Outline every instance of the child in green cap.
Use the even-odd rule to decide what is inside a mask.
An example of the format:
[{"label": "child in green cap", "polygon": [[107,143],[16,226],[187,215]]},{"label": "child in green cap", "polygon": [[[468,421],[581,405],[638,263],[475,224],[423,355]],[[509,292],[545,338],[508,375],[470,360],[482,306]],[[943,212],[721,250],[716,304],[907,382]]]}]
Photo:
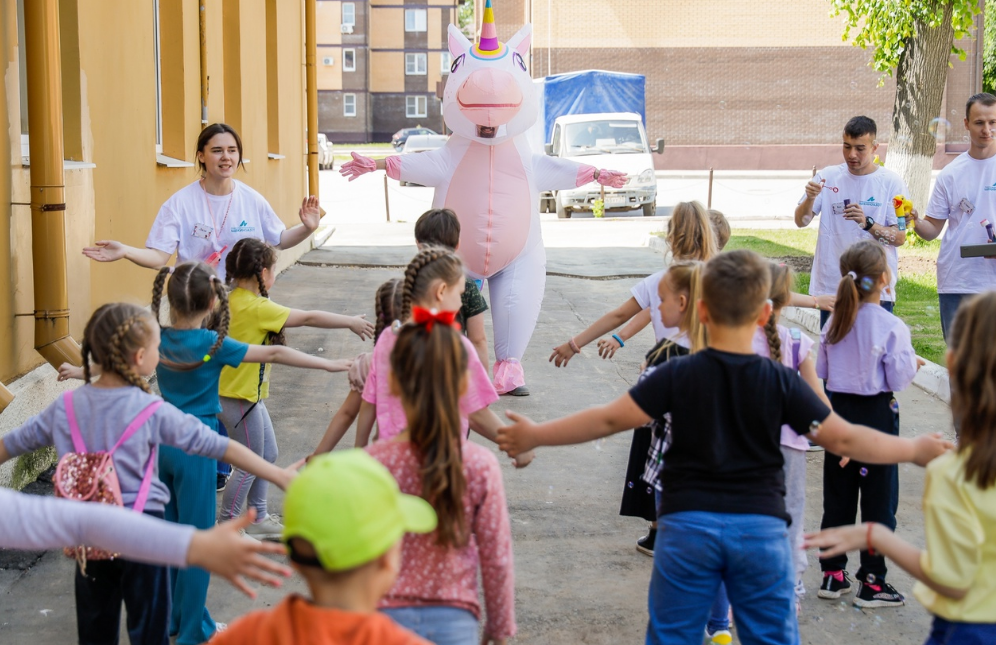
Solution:
[{"label": "child in green cap", "polygon": [[213,645],[236,644],[245,645],[270,643],[320,645],[425,645],[429,642],[396,625],[389,617],[376,611],[379,600],[391,589],[400,571],[402,538],[406,532],[428,533],[436,529],[437,517],[429,503],[417,496],[402,494],[390,471],[360,449],[324,454],[313,459],[287,490],[284,506],[284,540],[294,567],[307,582],[311,598],[291,594],[272,610],[254,612],[236,621],[210,641]]}]

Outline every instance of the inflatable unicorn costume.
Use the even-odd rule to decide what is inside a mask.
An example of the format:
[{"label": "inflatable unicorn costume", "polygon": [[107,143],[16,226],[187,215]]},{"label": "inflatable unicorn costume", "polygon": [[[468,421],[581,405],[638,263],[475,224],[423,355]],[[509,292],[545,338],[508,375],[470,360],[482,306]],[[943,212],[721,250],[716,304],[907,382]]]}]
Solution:
[{"label": "inflatable unicorn costume", "polygon": [[626,175],[532,152],[525,134],[538,118],[538,99],[525,62],[530,50],[531,25],[524,26],[507,44],[498,41],[491,1],[487,0],[479,44],[475,46],[453,24],[448,27],[448,47],[453,60],[442,103],[444,121],[453,134],[442,148],[417,154],[387,157],[382,163],[353,153],[353,161],[344,164],[340,172],[351,179],[380,167],[393,179],[435,187],[433,207],[451,209],[461,221],[460,254],[470,277],[489,281],[496,361],[492,377],[498,393],[527,394],[521,361],[538,319],[544,293],[546,256],[542,240],[538,208],[540,191],[574,188],[595,181],[607,186],[623,187]]}]

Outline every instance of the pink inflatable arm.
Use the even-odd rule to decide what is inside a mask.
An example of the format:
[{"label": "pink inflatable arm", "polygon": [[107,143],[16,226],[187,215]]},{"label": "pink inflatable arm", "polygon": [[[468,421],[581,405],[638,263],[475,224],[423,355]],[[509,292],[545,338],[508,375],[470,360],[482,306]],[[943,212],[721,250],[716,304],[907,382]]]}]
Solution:
[{"label": "pink inflatable arm", "polygon": [[391,179],[398,180],[400,179],[401,169],[401,160],[400,156],[390,156],[385,159],[386,173]]},{"label": "pink inflatable arm", "polygon": [[[625,184],[627,180],[626,174],[618,171],[601,169],[597,181],[601,185],[616,188],[622,188]],[[576,186],[579,187],[596,180],[594,176],[596,168],[589,165],[582,164],[578,169]]]},{"label": "pink inflatable arm", "polygon": [[355,152],[351,153],[353,160],[342,165],[340,169],[340,173],[351,181],[364,174],[377,170],[377,164],[373,159],[360,155]]}]

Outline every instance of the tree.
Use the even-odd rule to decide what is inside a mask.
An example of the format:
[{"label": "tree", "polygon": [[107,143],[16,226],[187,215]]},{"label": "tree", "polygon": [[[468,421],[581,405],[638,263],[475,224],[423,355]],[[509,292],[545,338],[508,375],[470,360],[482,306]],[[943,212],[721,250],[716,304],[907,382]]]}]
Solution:
[{"label": "tree", "polygon": [[986,0],[985,4],[983,50],[983,91],[996,94],[996,0]]},{"label": "tree", "polygon": [[896,89],[886,166],[901,175],[908,185],[911,197],[921,212],[925,208],[937,135],[946,128],[947,123],[940,115],[950,54],[955,54],[964,61],[966,52],[954,46],[954,41],[971,34],[975,16],[980,10],[977,0],[831,0],[831,16],[846,15],[846,24],[843,37],[846,41],[853,36],[853,44],[864,49],[873,48],[870,65],[886,77],[895,71]]},{"label": "tree", "polygon": [[474,0],[461,0],[458,10],[458,25],[460,29],[468,39],[475,40],[476,25],[475,14],[475,4]]}]

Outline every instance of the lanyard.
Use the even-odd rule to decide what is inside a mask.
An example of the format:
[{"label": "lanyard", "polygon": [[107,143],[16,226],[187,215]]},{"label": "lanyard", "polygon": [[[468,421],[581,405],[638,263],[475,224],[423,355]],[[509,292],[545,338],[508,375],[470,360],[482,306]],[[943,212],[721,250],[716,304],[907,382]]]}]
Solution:
[{"label": "lanyard", "polygon": [[[205,201],[212,223],[216,240],[219,239],[219,228],[216,222],[207,192],[204,189],[204,183],[201,179],[201,187],[204,194]],[[236,186],[233,181],[233,189],[230,196],[221,225],[221,229],[225,226],[233,200]]]}]

